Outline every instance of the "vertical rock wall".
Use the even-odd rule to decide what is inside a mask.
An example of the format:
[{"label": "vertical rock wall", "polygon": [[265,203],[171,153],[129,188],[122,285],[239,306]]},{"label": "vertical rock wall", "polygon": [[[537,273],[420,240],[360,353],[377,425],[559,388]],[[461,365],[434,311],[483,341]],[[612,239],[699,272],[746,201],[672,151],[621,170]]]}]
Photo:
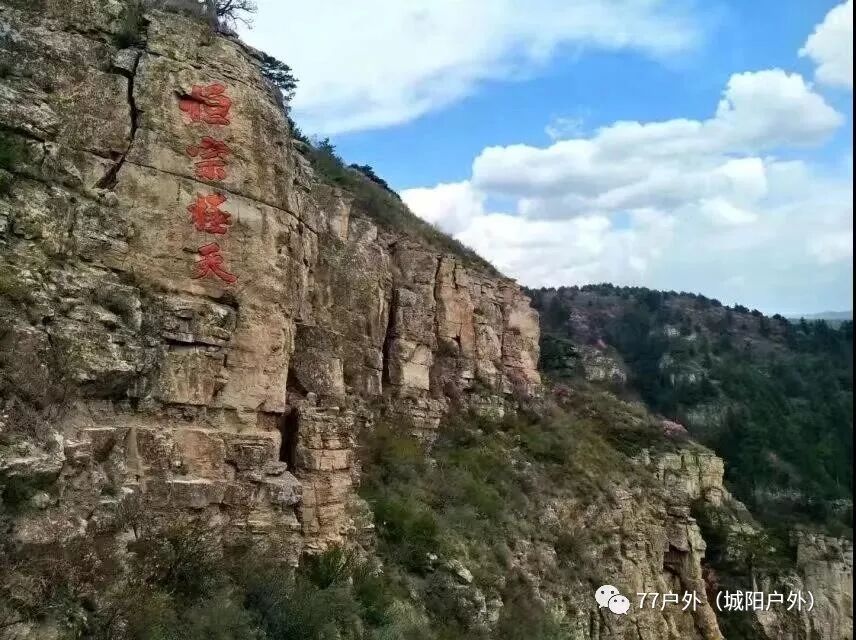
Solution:
[{"label": "vertical rock wall", "polygon": [[276,93],[260,76],[257,54],[233,39],[212,35],[208,26],[173,13],[147,12],[136,34],[119,36],[127,27],[123,2],[45,1],[40,12],[19,3],[0,5],[0,60],[11,70],[0,82],[0,125],[23,151],[8,192],[0,197],[0,265],[4,279],[27,302],[4,310],[4,341],[74,348],[66,367],[77,393],[71,409],[54,425],[52,440],[41,446],[19,442],[0,457],[3,472],[26,475],[38,467],[55,483],[41,509],[21,521],[16,534],[27,540],[74,533],[113,513],[125,499],[141,495],[152,507],[211,513],[237,530],[321,546],[353,531],[354,440],[358,429],[381,415],[429,437],[453,402],[501,405],[514,394],[538,393],[538,317],[513,281],[487,275],[407,238],[393,237],[352,207],[348,194],[320,182],[292,139]]}]

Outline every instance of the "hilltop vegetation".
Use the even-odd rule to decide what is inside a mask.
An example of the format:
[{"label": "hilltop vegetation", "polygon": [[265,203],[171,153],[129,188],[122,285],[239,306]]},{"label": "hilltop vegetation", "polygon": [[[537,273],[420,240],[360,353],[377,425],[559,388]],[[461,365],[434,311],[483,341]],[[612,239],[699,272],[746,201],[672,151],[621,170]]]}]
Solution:
[{"label": "hilltop vegetation", "polygon": [[727,480],[735,494],[762,518],[782,524],[791,521],[823,525],[841,534],[852,528],[852,432],[853,346],[852,322],[844,322],[836,329],[821,321],[792,323],[780,315],[771,317],[738,305],[732,308],[700,295],[606,285],[532,290],[533,303],[542,313],[542,363],[547,373],[555,378],[573,379],[581,374],[577,363],[580,347],[593,347],[615,360],[627,373],[626,391],[636,392],[656,412],[686,425],[692,435],[713,448],[727,461]]},{"label": "hilltop vegetation", "polygon": [[379,177],[369,165],[348,164],[341,158],[328,138],[313,141],[302,135],[299,130],[295,130],[295,136],[303,144],[302,149],[320,179],[327,183],[341,188],[352,196],[354,206],[359,213],[368,217],[388,232],[409,237],[423,243],[433,249],[458,256],[466,264],[492,275],[499,275],[494,266],[464,244],[412,213],[395,191],[390,188],[386,181]]},{"label": "hilltop vegetation", "polygon": [[797,322],[803,320],[810,321],[823,320],[830,326],[836,328],[840,327],[845,322],[852,321],[853,317],[852,311],[827,311],[799,316],[787,316],[790,321]]}]

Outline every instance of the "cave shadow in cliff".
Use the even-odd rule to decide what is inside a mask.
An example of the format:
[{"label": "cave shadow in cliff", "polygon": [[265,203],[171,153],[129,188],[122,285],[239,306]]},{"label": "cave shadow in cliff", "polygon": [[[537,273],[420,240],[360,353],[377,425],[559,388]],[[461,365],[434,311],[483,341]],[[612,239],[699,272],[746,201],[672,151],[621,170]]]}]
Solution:
[{"label": "cave shadow in cliff", "polygon": [[281,441],[279,453],[279,460],[286,463],[287,470],[293,474],[296,470],[296,454],[299,430],[299,413],[296,408],[292,408],[289,412],[280,417],[278,426],[281,436]]},{"label": "cave shadow in cliff", "polygon": [[[281,441],[279,453],[279,462],[285,462],[288,471],[294,473],[297,468],[297,457],[296,453],[299,433],[300,417],[298,408],[292,404],[291,408],[287,406],[286,411],[279,419],[277,426],[281,436]],[[289,367],[287,375],[286,388],[286,405],[289,405],[289,398],[306,398],[307,391],[293,368]]]},{"label": "cave shadow in cliff", "polygon": [[684,568],[686,561],[686,553],[669,544],[667,549],[664,554],[663,563],[663,571],[671,574],[680,579],[684,572]]}]

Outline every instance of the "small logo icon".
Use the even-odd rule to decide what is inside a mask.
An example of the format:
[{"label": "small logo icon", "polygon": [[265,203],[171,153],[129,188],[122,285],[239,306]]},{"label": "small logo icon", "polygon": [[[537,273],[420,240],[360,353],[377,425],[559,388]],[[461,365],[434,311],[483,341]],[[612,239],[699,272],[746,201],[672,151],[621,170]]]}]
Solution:
[{"label": "small logo icon", "polygon": [[606,607],[613,613],[617,615],[625,615],[628,611],[630,607],[630,602],[628,598],[620,594],[617,588],[611,585],[603,585],[596,590],[595,594],[595,598],[600,608]]},{"label": "small logo icon", "polygon": [[620,594],[612,596],[608,603],[608,607],[611,612],[618,615],[626,615],[630,607],[630,602],[628,598]]},{"label": "small logo icon", "polygon": [[596,590],[595,598],[600,608],[607,607],[609,602],[610,598],[616,595],[620,595],[618,589],[611,585],[603,585]]}]

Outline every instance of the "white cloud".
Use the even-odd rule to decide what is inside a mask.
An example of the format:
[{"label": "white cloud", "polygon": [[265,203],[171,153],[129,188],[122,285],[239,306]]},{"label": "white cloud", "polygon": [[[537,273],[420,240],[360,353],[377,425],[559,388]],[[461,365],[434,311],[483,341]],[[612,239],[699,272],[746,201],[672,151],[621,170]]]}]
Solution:
[{"label": "white cloud", "polygon": [[852,89],[853,83],[853,1],[848,0],[829,11],[822,22],[818,25],[799,52],[800,57],[809,57],[817,66],[815,76],[818,82],[828,85],[846,87]]},{"label": "white cloud", "polygon": [[284,3],[279,0],[261,0],[253,29],[241,35],[250,43],[289,63],[300,82],[294,105],[296,120],[309,132],[330,134],[402,123],[466,97],[485,81],[514,79],[534,72],[567,45],[612,50],[631,49],[653,56],[668,56],[687,50],[700,39],[700,30],[679,2],[662,0],[480,0],[317,0],[313,2]]},{"label": "white cloud", "polygon": [[[742,302],[765,309],[846,307],[852,280],[852,163],[837,169],[820,169],[800,160],[782,160],[773,154],[823,142],[843,121],[798,75],[773,70],[731,76],[714,116],[704,121],[683,119],[649,123],[617,122],[586,137],[558,141],[545,147],[518,145],[485,148],[475,159],[470,181],[404,192],[403,197],[413,210],[447,229],[510,275],[531,286],[553,286],[608,281],[669,289],[700,291],[728,302]],[[495,195],[513,203],[504,211],[485,210]]]},{"label": "white cloud", "polygon": [[[627,211],[628,222],[622,225],[616,215],[591,213],[569,218],[531,219],[512,212],[489,212],[482,205],[471,209],[472,193],[461,187],[462,205],[453,210],[466,211],[470,221],[455,236],[492,261],[499,268],[528,286],[556,286],[608,281],[620,284],[702,292],[730,303],[739,302],[767,310],[796,309],[806,312],[818,308],[852,306],[852,186],[847,180],[825,178],[800,161],[766,163],[767,192],[755,202],[753,209],[744,209],[723,198],[689,202],[666,210],[645,208]],[[420,202],[403,193],[406,202],[419,214],[421,203],[430,202],[430,190],[422,190]]]},{"label": "white cloud", "polygon": [[852,231],[847,233],[837,232],[825,233],[817,236],[810,241],[808,248],[810,253],[817,261],[820,265],[826,265],[847,260],[852,260],[853,242]]},{"label": "white cloud", "polygon": [[645,210],[631,213],[635,223],[632,229],[618,229],[608,217],[600,215],[583,216],[567,220],[527,220],[518,216],[501,213],[490,213],[474,218],[470,226],[457,236],[461,241],[493,260],[498,267],[527,284],[557,286],[581,282],[621,281],[639,284],[643,281],[648,263],[656,259],[670,242],[674,221],[672,217],[656,212]]},{"label": "white cloud", "polygon": [[715,118],[705,123],[708,135],[712,137],[722,135],[720,146],[735,150],[758,150],[780,145],[796,145],[813,144],[821,141],[844,121],[842,116],[824,102],[821,96],[810,89],[799,74],[774,69],[732,75],[724,95],[718,106]]},{"label": "white cloud", "polygon": [[407,204],[425,220],[433,224],[441,225],[446,232],[453,234],[460,232],[467,228],[473,218],[484,214],[484,207],[485,195],[475,190],[468,181],[456,183],[441,183],[432,188],[417,188],[404,191],[400,194]]},{"label": "white cloud", "polygon": [[569,138],[578,136],[583,133],[584,125],[584,119],[581,117],[556,117],[546,126],[544,130],[548,137],[554,140]]},{"label": "white cloud", "polygon": [[[800,146],[819,143],[843,123],[843,118],[806,85],[801,76],[777,70],[732,75],[714,116],[704,121],[680,119],[651,123],[621,121],[601,129],[591,138],[563,140],[545,148],[522,145],[485,148],[473,163],[473,182],[482,189],[526,197],[530,195],[571,197],[569,204],[581,206],[635,207],[662,204],[657,198],[686,198],[686,192],[703,193],[714,179],[729,182],[729,171],[752,170],[757,175],[761,170],[757,160],[745,160],[733,165],[726,155],[738,152],[757,152],[785,145]],[[648,196],[655,201],[643,201]]]},{"label": "white cloud", "polygon": [[751,211],[742,208],[730,202],[724,198],[717,197],[703,200],[699,203],[701,211],[715,224],[723,226],[740,226],[750,224],[758,220],[758,215]]},{"label": "white cloud", "polygon": [[754,157],[746,158],[730,159],[716,169],[714,173],[717,178],[725,180],[720,184],[727,185],[729,193],[735,200],[753,202],[767,194],[768,184],[766,170],[763,161]]},{"label": "white cloud", "polygon": [[600,129],[591,137],[560,140],[545,148],[521,144],[486,148],[473,161],[472,182],[475,190],[517,198],[517,213],[530,219],[549,218],[558,219],[597,214],[610,214],[630,209],[693,210],[722,225],[745,224],[755,219],[753,205],[767,194],[767,158],[755,154],[783,147],[800,147],[820,143],[843,122],[843,117],[808,87],[800,76],[776,69],[751,73],[734,74],[729,81],[713,117],[703,121],[682,119],[648,123],[621,121]]}]

